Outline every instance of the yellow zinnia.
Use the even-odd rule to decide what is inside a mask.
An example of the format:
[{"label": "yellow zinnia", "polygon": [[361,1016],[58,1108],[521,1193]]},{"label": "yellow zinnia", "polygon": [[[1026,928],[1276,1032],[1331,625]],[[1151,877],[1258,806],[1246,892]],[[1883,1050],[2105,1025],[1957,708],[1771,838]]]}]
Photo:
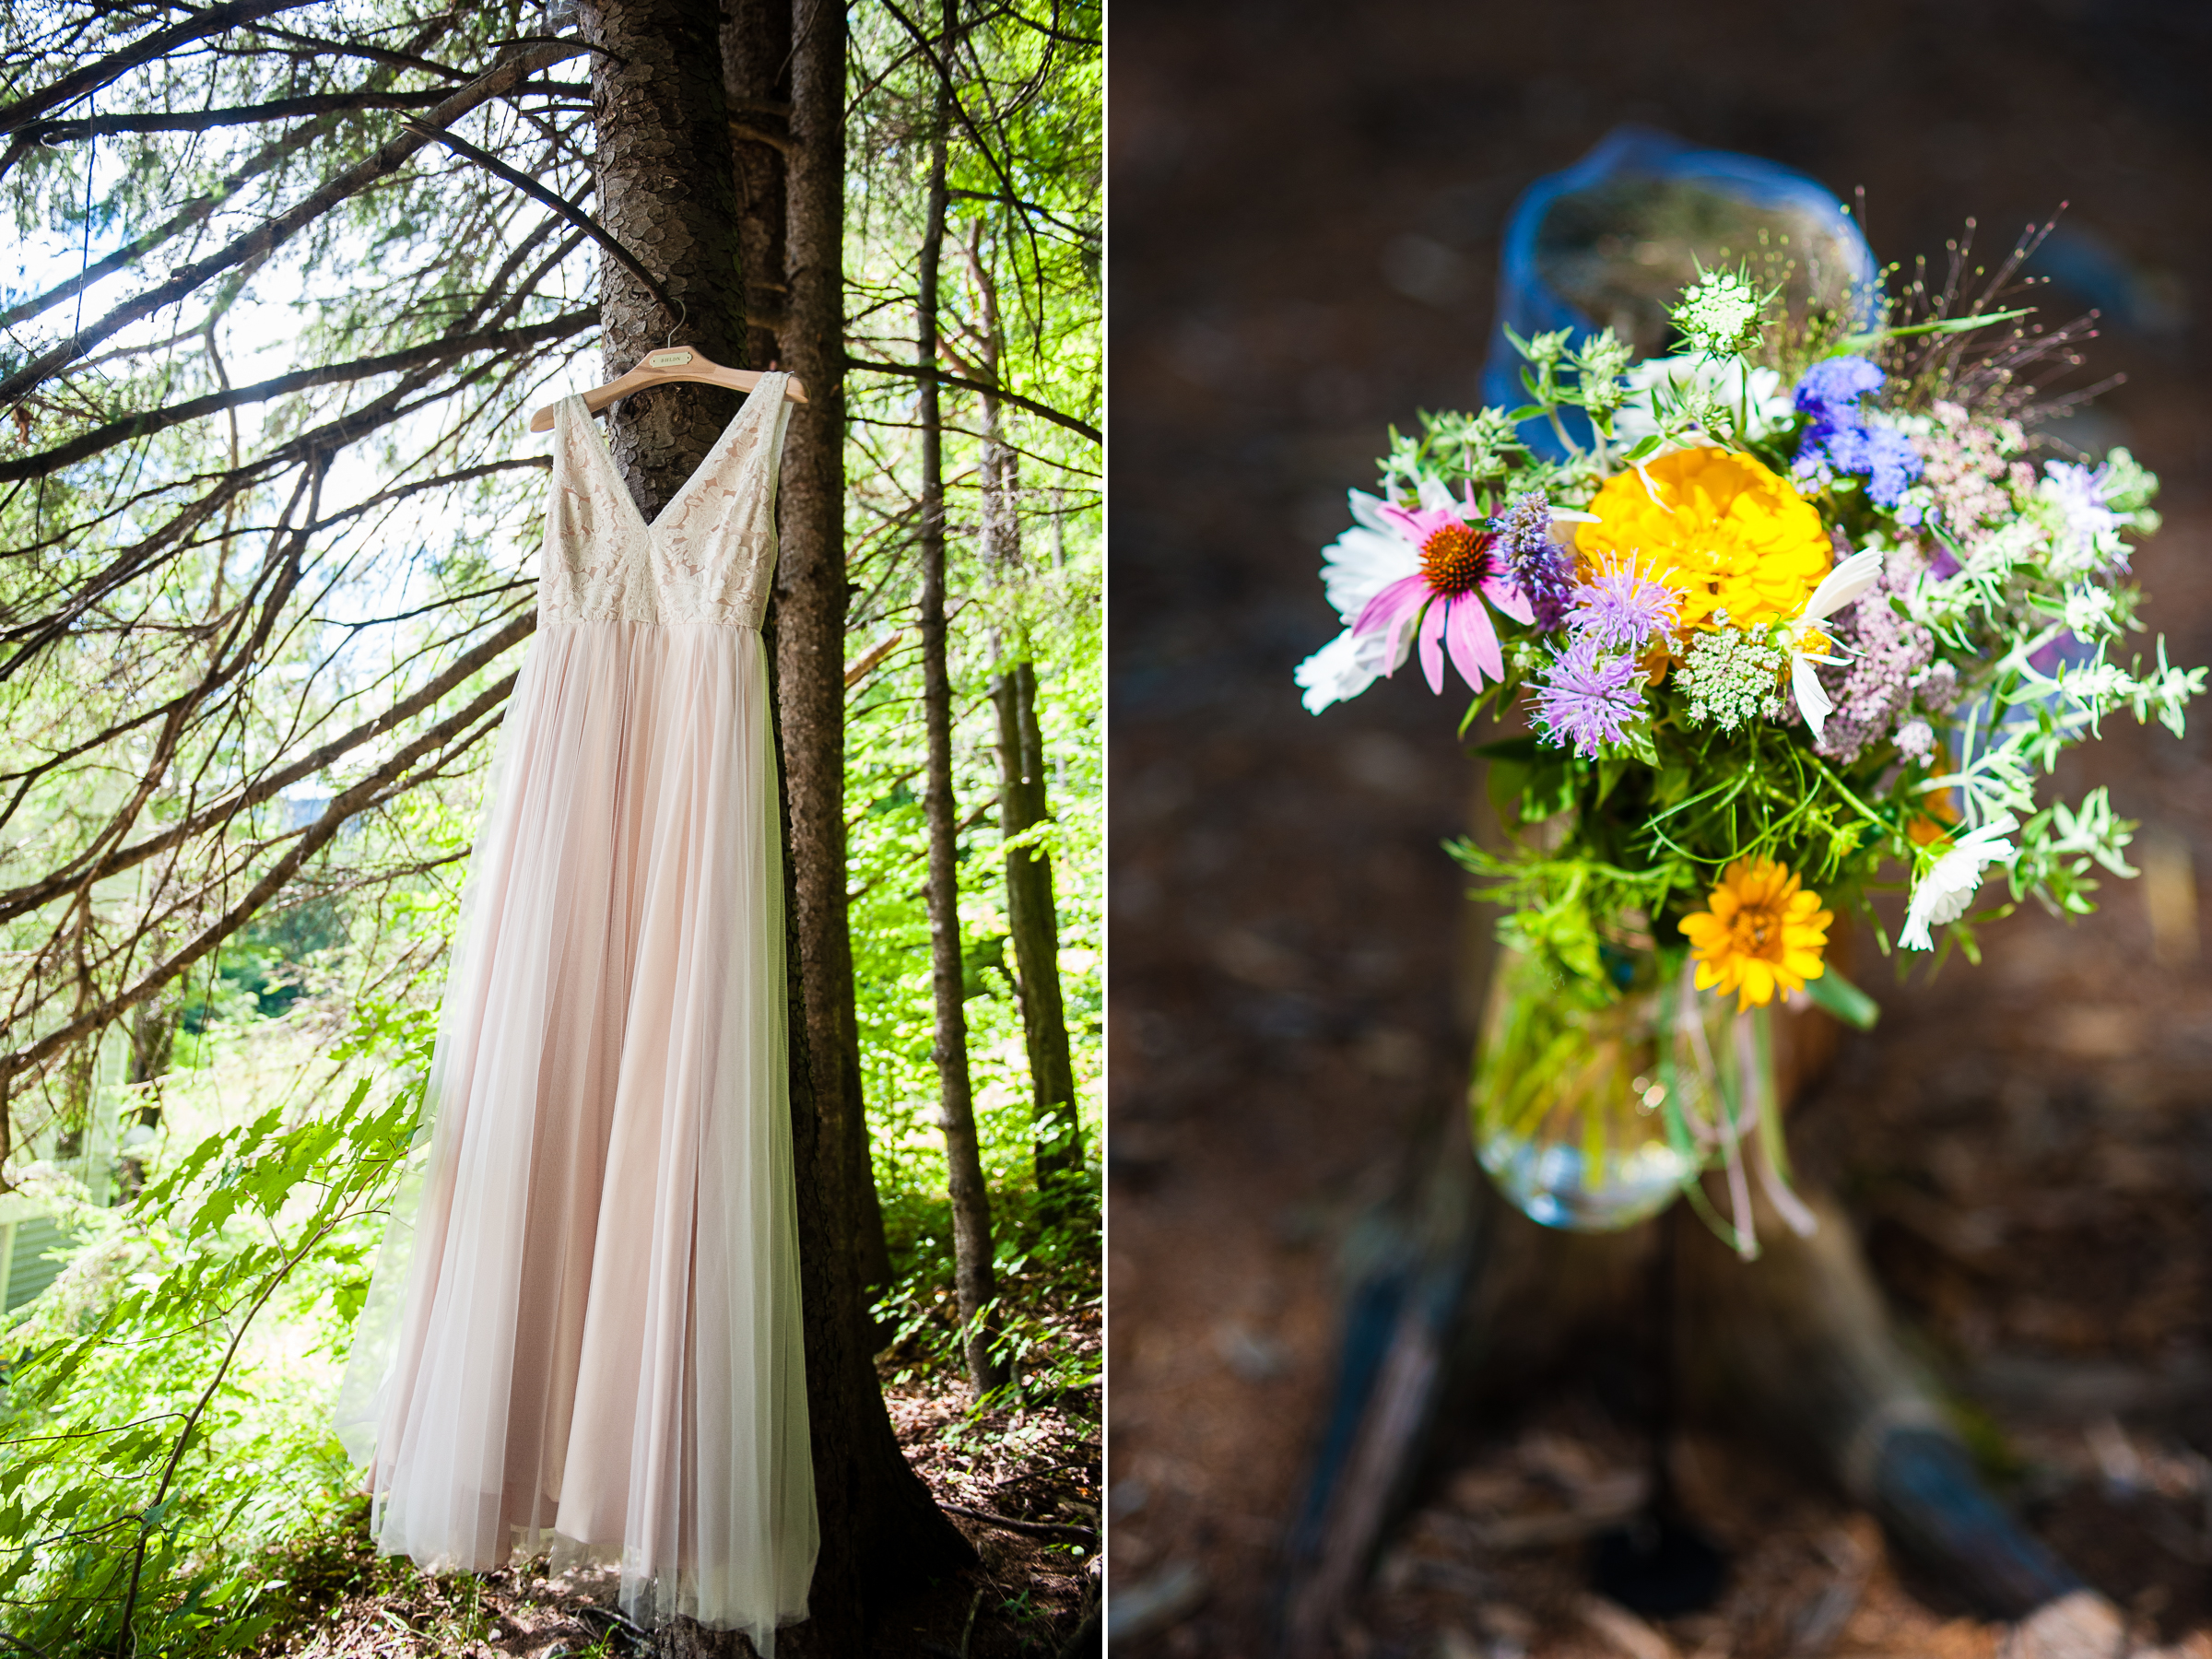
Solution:
[{"label": "yellow zinnia", "polygon": [[1777,987],[1794,992],[1825,971],[1822,958],[1833,913],[1820,908],[1819,895],[1800,886],[1798,877],[1779,863],[1762,858],[1732,863],[1709,898],[1709,911],[1693,913],[1678,923],[1679,930],[1691,940],[1698,963],[1695,982],[1699,989],[1717,989],[1722,995],[1740,992],[1738,1009],[1770,1004]]},{"label": "yellow zinnia", "polygon": [[1582,559],[1593,565],[1607,555],[1635,562],[1683,596],[1681,618],[1685,626],[1753,626],[1793,618],[1834,564],[1833,547],[1816,509],[1797,494],[1788,480],[1748,457],[1703,446],[1676,451],[1607,480],[1589,506],[1598,523],[1580,524],[1576,539]]}]

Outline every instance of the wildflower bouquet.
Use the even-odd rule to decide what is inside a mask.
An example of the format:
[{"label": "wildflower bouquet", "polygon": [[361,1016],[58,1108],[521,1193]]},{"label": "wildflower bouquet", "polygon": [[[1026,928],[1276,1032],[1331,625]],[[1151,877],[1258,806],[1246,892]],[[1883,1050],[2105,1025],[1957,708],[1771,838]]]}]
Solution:
[{"label": "wildflower bouquet", "polygon": [[[1686,1193],[1703,1207],[1699,1171],[1726,1166],[1738,1245],[1750,1252],[1747,1167],[1794,1226],[1811,1221],[1786,1184],[1763,1013],[1779,997],[1807,1000],[1864,1027],[1875,1007],[1827,959],[1838,913],[1865,916],[1885,952],[1958,947],[1978,960],[1976,929],[2030,898],[2057,913],[2089,911],[2096,867],[2124,877],[2130,826],[2099,788],[2076,802],[2037,796],[2062,753],[2121,711],[2180,732],[2206,673],[2126,648],[2142,598],[2129,573],[2131,539],[2153,532],[2156,479],[2120,449],[2099,465],[2034,453],[2029,430],[2058,406],[2036,389],[2041,369],[2068,364],[2078,326],[2045,335],[1995,306],[2030,242],[1979,294],[1858,291],[1841,311],[1787,302],[1748,266],[1701,272],[1670,313],[1683,349],[1641,362],[1614,334],[1514,335],[1526,406],[1423,416],[1418,437],[1393,433],[1379,493],[1350,492],[1353,524],[1327,551],[1323,581],[1345,630],[1297,670],[1307,708],[1318,713],[1416,659],[1434,692],[1453,674],[1472,691],[1461,733],[1485,713],[1520,733],[1480,745],[1511,850],[1458,842],[1451,851],[1508,910],[1500,931],[1508,947],[1476,1085],[1477,1147],[1487,1168],[1538,1220],[1589,1228],[1626,1224]],[[1867,897],[1901,882],[1911,896],[1893,942]]]}]

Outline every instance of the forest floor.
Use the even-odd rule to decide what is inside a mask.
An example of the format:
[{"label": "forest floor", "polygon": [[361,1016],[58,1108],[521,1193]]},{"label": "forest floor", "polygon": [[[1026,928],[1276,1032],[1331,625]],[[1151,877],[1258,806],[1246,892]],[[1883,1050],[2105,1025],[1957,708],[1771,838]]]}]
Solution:
[{"label": "forest floor", "polygon": [[[1880,253],[1938,253],[1969,213],[2012,231],[2069,198],[2075,287],[2048,300],[2057,316],[2104,307],[2091,368],[2130,376],[2072,429],[2088,445],[2124,441],[2166,480],[2167,529],[2136,565],[2176,662],[2212,661],[2212,440],[2197,386],[2207,359],[2186,275],[2212,270],[2212,148],[2162,63],[2189,7],[2005,7],[1973,15],[1892,3],[1790,17],[1747,4],[1703,7],[1692,32],[1666,6],[1445,7],[1397,2],[1362,8],[1123,6],[1114,18],[1114,421],[1109,1496],[1116,1653],[1192,1659],[1270,1652],[1287,1553],[1335,1379],[1342,1282],[1363,1243],[1360,1218],[1403,1181],[1415,1136],[1461,1099],[1475,1024],[1462,963],[1478,915],[1438,843],[1466,828],[1476,781],[1439,703],[1409,675],[1317,720],[1300,710],[1289,671],[1335,629],[1314,574],[1394,421],[1476,402],[1503,217],[1518,191],[1629,119],[1799,166],[1845,193],[1863,182]],[[2107,882],[2100,913],[2071,926],[2030,913],[1984,930],[1985,960],[1896,984],[1865,939],[1858,978],[1885,1006],[1792,1119],[1799,1164],[1844,1203],[1907,1337],[1948,1388],[1998,1490],[2147,1641],[2212,1653],[2212,974],[2195,890],[2212,850],[2212,712],[2182,740],[2122,721],[2061,778],[2067,795],[2109,782],[2117,811],[2141,821],[2138,883]],[[1503,1381],[1506,1403],[1449,1424],[1339,1639],[1360,1659],[1998,1654],[2011,1633],[1896,1559],[1870,1517],[1749,1436],[1702,1424],[1680,1437],[1673,1462],[1691,1513],[1729,1556],[1728,1587],[1710,1612],[1645,1624],[1590,1596],[1587,1538],[1648,1448],[1590,1368]]]},{"label": "forest floor", "polygon": [[[926,1659],[1053,1659],[1099,1605],[1100,1441],[1095,1395],[1067,1409],[1049,1405],[970,1414],[965,1386],[955,1377],[887,1387],[887,1402],[901,1447],[939,1503],[959,1508],[950,1517],[978,1552],[979,1566],[900,1597],[878,1613],[875,1652]],[[489,1573],[431,1576],[369,1547],[364,1499],[337,1529],[287,1547],[279,1591],[298,1612],[281,1621],[261,1647],[264,1659],[339,1659],[339,1655],[418,1659],[639,1659],[654,1644],[618,1611],[618,1579],[611,1570],[549,1576],[539,1560]]]}]

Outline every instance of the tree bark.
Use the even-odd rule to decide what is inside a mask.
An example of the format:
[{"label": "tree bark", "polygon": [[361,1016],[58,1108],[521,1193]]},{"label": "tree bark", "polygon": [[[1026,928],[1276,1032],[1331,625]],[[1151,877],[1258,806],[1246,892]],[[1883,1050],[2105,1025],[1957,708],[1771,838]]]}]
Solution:
[{"label": "tree bark", "polygon": [[865,1651],[865,1608],[905,1583],[973,1562],[973,1553],[905,1462],[894,1436],[863,1334],[865,1312],[853,1250],[861,1120],[857,1065],[830,1058],[855,1054],[842,811],[843,636],[847,600],[843,534],[843,200],[845,21],[841,8],[804,0],[758,0],[791,6],[791,157],[787,177],[786,305],[779,339],[782,363],[807,385],[810,405],[793,413],[781,486],[781,543],[774,604],[779,736],[790,833],[787,870],[794,988],[792,1092],[812,1451],[822,1543],[810,1599],[811,1618],[785,1639],[791,1652],[839,1658]]},{"label": "tree bark", "polygon": [[[603,351],[607,378],[626,372],[649,352],[671,344],[692,344],[718,361],[734,362],[744,348],[745,304],[738,263],[737,197],[731,162],[726,93],[720,67],[721,18],[715,0],[594,0],[579,8],[585,39],[593,43],[594,105],[597,126],[597,194],[602,225],[657,276],[680,311],[668,316],[632,274],[607,255],[601,260]],[[735,394],[712,386],[668,383],[626,398],[608,413],[608,440],[617,465],[648,521],[657,514],[701,463],[738,406]]]},{"label": "tree bark", "polygon": [[[1032,1080],[1032,1136],[1041,1218],[1049,1223],[1065,1220],[1076,1207],[1069,1187],[1083,1169],[1083,1151],[1076,1103],[1071,1052],[1057,963],[1058,932],[1051,863],[1039,849],[1016,846],[1005,853],[1009,930],[1014,948],[1017,985]],[[1002,833],[1009,841],[1049,818],[1041,737],[1036,716],[1036,683],[1033,664],[1025,657],[994,678],[992,695],[997,712]]]},{"label": "tree bark", "polygon": [[[740,216],[738,229],[747,305],[746,367],[792,367],[809,390],[818,418],[799,411],[793,427],[784,477],[777,641],[784,718],[808,733],[804,752],[791,757],[790,786],[802,840],[821,846],[821,861],[802,871],[796,899],[817,1088],[841,1100],[853,1129],[844,1135],[859,1283],[864,1292],[887,1286],[891,1277],[882,1210],[874,1180],[862,1087],[847,911],[842,802],[844,742],[841,657],[846,609],[842,530],[841,390],[834,406],[824,395],[841,369],[826,359],[800,371],[783,337],[790,333],[791,194],[805,169],[790,162],[794,64],[792,0],[737,0],[724,14],[722,48]],[[841,329],[841,257],[835,266],[836,327]],[[808,594],[802,604],[789,576],[796,568]],[[841,229],[841,181],[833,220]]]},{"label": "tree bark", "polygon": [[782,353],[778,333],[789,294],[785,275],[789,181],[788,152],[792,99],[792,12],[787,0],[733,0],[724,14],[722,49],[739,216],[738,229],[747,318],[745,367],[766,369],[782,366]]},{"label": "tree bark", "polygon": [[[1015,952],[1015,979],[1032,1082],[1032,1136],[1041,1218],[1049,1225],[1065,1219],[1075,1206],[1067,1186],[1084,1166],[1071,1055],[1057,962],[1058,931],[1050,861],[1039,849],[1021,846],[1004,854],[1009,930]],[[1009,665],[993,678],[991,693],[997,715],[1002,835],[1010,841],[1049,818],[1041,735],[1036,717],[1036,678],[1025,635],[1001,656]],[[982,559],[987,571],[1013,576],[1021,567],[1018,455],[1000,433],[1000,399],[989,391],[982,396]],[[965,362],[950,348],[943,353],[983,386],[998,386],[1004,341],[995,283],[983,259],[978,224],[962,248],[978,304],[974,361]]]},{"label": "tree bark", "polygon": [[[946,603],[946,538],[940,398],[934,380],[919,383],[922,472],[920,627],[926,740],[924,806],[928,847],[928,905],[935,1018],[934,1054],[940,1088],[940,1126],[945,1140],[956,1253],[956,1300],[963,1328],[971,1387],[979,1399],[1005,1379],[991,1352],[993,1335],[987,1311],[995,1295],[989,1194],[982,1166],[968,1063],[958,877],[958,815],[952,779],[951,708]],[[938,283],[947,210],[946,171],[951,94],[949,80],[940,67],[932,143],[927,219],[919,260],[916,364],[934,369],[939,349]],[[957,23],[954,0],[945,0],[944,19],[947,46]]]}]

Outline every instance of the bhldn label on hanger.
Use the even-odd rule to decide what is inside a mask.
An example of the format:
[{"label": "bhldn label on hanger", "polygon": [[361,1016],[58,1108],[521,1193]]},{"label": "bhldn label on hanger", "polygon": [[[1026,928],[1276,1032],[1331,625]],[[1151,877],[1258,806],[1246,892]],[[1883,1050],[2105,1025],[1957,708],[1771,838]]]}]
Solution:
[{"label": "bhldn label on hanger", "polygon": [[677,349],[650,354],[645,359],[645,365],[650,368],[658,369],[677,368],[688,364],[693,360],[694,354],[689,349]]}]

